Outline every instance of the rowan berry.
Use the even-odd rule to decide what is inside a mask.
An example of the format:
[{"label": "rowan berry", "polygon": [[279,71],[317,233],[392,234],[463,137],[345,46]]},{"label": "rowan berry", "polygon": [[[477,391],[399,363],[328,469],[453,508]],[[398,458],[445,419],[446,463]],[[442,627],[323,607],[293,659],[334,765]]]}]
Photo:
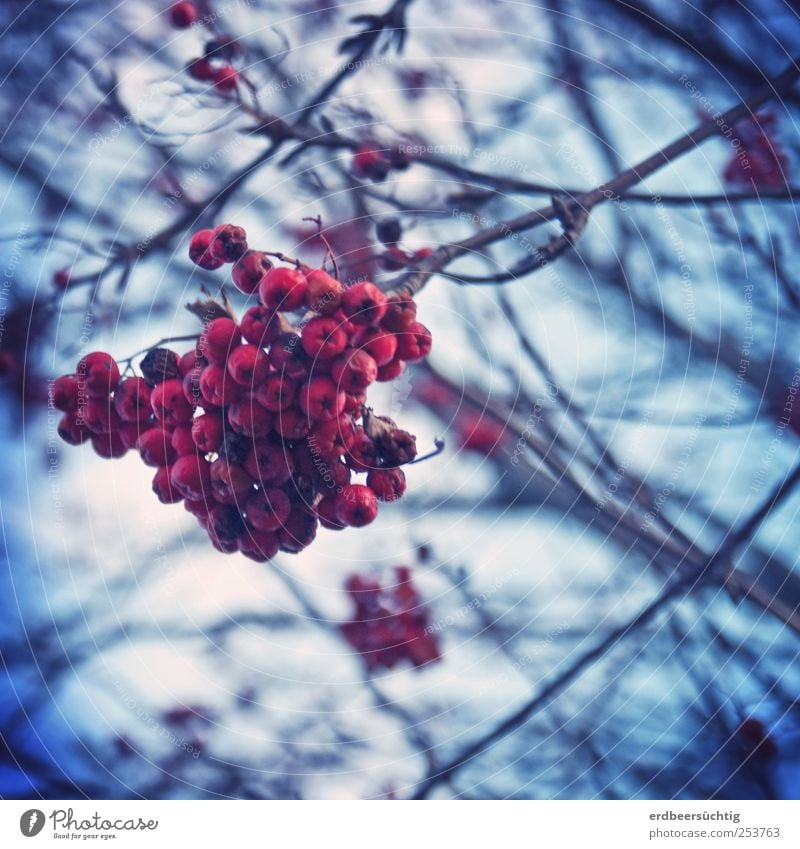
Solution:
[{"label": "rowan berry", "polygon": [[54,272],[53,277],[53,283],[55,287],[62,290],[66,290],[70,285],[72,281],[71,270],[67,268],[63,268]]},{"label": "rowan berry", "polygon": [[247,242],[246,231],[242,227],[230,224],[222,224],[213,229],[213,236],[209,245],[209,251],[214,258],[225,263],[234,263],[242,257],[247,250]]},{"label": "rowan berry", "polygon": [[339,281],[321,269],[314,269],[306,272],[305,276],[307,281],[306,304],[308,308],[322,315],[329,315],[335,312],[340,306],[343,294],[343,287]]},{"label": "rowan berry", "polygon": [[351,350],[345,352],[333,362],[331,369],[331,375],[339,387],[347,393],[356,394],[367,388],[377,377],[378,368],[374,359],[364,350]]},{"label": "rowan berry", "polygon": [[358,346],[372,356],[379,368],[386,365],[392,361],[395,356],[397,349],[397,339],[394,333],[378,329],[370,329],[359,339]]},{"label": "rowan berry", "polygon": [[232,269],[232,279],[234,284],[239,290],[248,295],[256,292],[263,277],[272,267],[272,263],[264,252],[253,250],[246,250],[235,262]]},{"label": "rowan berry", "polygon": [[171,444],[177,456],[182,456],[197,452],[197,447],[193,439],[192,432],[192,427],[188,424],[184,424],[176,426],[171,435]]},{"label": "rowan berry", "polygon": [[210,465],[201,455],[193,454],[177,458],[171,467],[170,476],[171,482],[186,499],[196,500],[207,500],[211,495]]},{"label": "rowan berry", "polygon": [[379,382],[386,382],[394,380],[404,372],[405,368],[405,361],[397,358],[378,369],[378,373],[376,379]]},{"label": "rowan berry", "polygon": [[392,468],[388,469],[372,469],[367,476],[367,486],[371,488],[379,501],[388,502],[399,500],[404,494],[406,490],[406,480],[404,472],[399,468]]},{"label": "rowan berry", "polygon": [[86,441],[90,438],[91,433],[77,413],[73,412],[69,412],[64,415],[59,422],[57,429],[58,434],[63,441],[71,445],[79,445]]},{"label": "rowan berry", "polygon": [[354,527],[362,527],[374,521],[378,512],[378,501],[372,490],[367,486],[356,484],[351,484],[343,488],[336,498],[335,516],[343,525]]},{"label": "rowan berry", "polygon": [[318,524],[318,520],[313,511],[301,506],[294,508],[277,533],[281,550],[293,553],[297,553],[310,545],[315,540]]},{"label": "rowan berry", "polygon": [[95,453],[106,459],[120,458],[127,453],[128,447],[124,444],[118,431],[111,431],[92,435],[91,440]]},{"label": "rowan berry", "polygon": [[297,268],[277,267],[269,270],[263,277],[259,286],[259,296],[263,305],[268,308],[285,312],[292,312],[304,306],[308,289],[308,285],[305,274]]},{"label": "rowan berry", "polygon": [[222,365],[211,364],[204,368],[200,377],[200,389],[203,399],[213,406],[218,407],[227,406],[240,398],[244,391],[227,373],[226,369]]},{"label": "rowan berry", "polygon": [[356,472],[366,472],[377,468],[380,464],[380,458],[378,447],[373,439],[367,435],[361,427],[356,427],[354,439],[348,447],[345,459],[348,466]]},{"label": "rowan berry", "polygon": [[280,410],[275,414],[273,422],[273,430],[284,439],[291,440],[296,440],[305,438],[309,433],[310,427],[310,423],[307,417],[298,409],[293,407],[284,410]]},{"label": "rowan berry", "polygon": [[94,434],[108,433],[119,428],[121,421],[113,406],[111,399],[88,399],[85,404],[78,409],[78,414],[90,431]]},{"label": "rowan berry", "polygon": [[379,452],[387,466],[397,466],[413,461],[417,454],[416,437],[406,431],[394,427],[384,436],[377,440]]},{"label": "rowan berry", "polygon": [[341,530],[346,526],[338,520],[336,513],[336,496],[330,495],[322,498],[316,505],[315,510],[318,519],[322,527],[331,530]]},{"label": "rowan berry", "polygon": [[248,474],[261,485],[270,484],[277,486],[287,483],[294,470],[294,461],[292,453],[282,444],[270,442],[266,440],[257,440],[252,446],[244,462],[244,467]]},{"label": "rowan berry", "polygon": [[430,353],[432,342],[431,332],[423,325],[416,321],[411,324],[407,330],[398,334],[397,357],[406,361],[415,361],[421,359]]},{"label": "rowan berry", "polygon": [[273,342],[282,333],[288,331],[288,326],[280,314],[261,305],[254,305],[245,312],[242,318],[240,327],[242,335],[247,342],[260,347],[265,347]]},{"label": "rowan berry", "polygon": [[332,460],[342,457],[355,438],[355,426],[350,416],[341,416],[337,419],[316,424],[310,432],[308,438],[308,444],[311,451],[325,460]]},{"label": "rowan berry", "polygon": [[120,373],[117,364],[111,356],[104,352],[92,352],[79,360],[76,370],[76,377],[86,396],[90,398],[101,398],[108,397],[114,390],[120,381]]},{"label": "rowan berry", "polygon": [[122,381],[117,387],[114,394],[114,407],[121,420],[129,423],[147,420],[151,414],[150,398],[152,389],[142,377],[130,377]]},{"label": "rowan berry", "polygon": [[181,377],[180,359],[176,352],[165,348],[153,348],[147,352],[140,365],[143,377],[150,386],[154,386],[167,380]]},{"label": "rowan berry", "polygon": [[[208,515],[209,535],[212,536],[212,541],[229,542],[235,542],[246,530],[243,518],[240,511],[235,506],[218,504],[211,507]],[[234,545],[233,551],[239,546]]]},{"label": "rowan berry", "polygon": [[212,63],[206,57],[200,57],[190,60],[186,67],[187,72],[191,78],[200,82],[212,82],[215,74],[215,69]]},{"label": "rowan berry", "polygon": [[234,381],[242,386],[254,389],[266,379],[269,373],[270,367],[269,359],[262,349],[254,345],[241,345],[233,350],[227,361],[227,369]]},{"label": "rowan berry", "polygon": [[267,437],[273,426],[273,414],[260,405],[252,396],[247,396],[229,405],[227,412],[227,419],[231,428],[235,433],[258,438]]},{"label": "rowan berry", "polygon": [[222,444],[224,431],[224,420],[222,415],[216,412],[208,411],[193,419],[191,427],[192,439],[199,450],[203,453],[210,453],[217,452]]},{"label": "rowan berry", "polygon": [[290,407],[296,398],[297,392],[297,384],[286,375],[275,373],[268,376],[256,391],[256,400],[266,409],[274,412]]},{"label": "rowan berry", "polygon": [[391,169],[391,163],[383,151],[371,145],[361,145],[354,154],[352,164],[352,171],[357,176],[367,178],[379,182],[385,179]]},{"label": "rowan berry", "polygon": [[206,270],[214,270],[219,268],[225,263],[215,258],[210,251],[210,245],[215,233],[212,229],[206,229],[197,232],[191,237],[189,248],[189,257],[191,261],[200,267]]},{"label": "rowan berry", "polygon": [[388,296],[386,304],[386,311],[381,321],[381,326],[386,330],[396,333],[406,331],[416,321],[417,307],[416,303],[411,296],[405,293]]},{"label": "rowan berry", "polygon": [[270,532],[277,531],[288,518],[291,511],[291,502],[289,497],[283,490],[273,487],[251,494],[245,504],[245,516],[248,524],[258,530]]},{"label": "rowan berry", "polygon": [[372,325],[380,323],[387,310],[387,297],[372,282],[363,282],[355,285],[346,290],[342,297],[342,309],[345,315],[356,325]]},{"label": "rowan berry", "polygon": [[139,438],[144,431],[152,427],[153,423],[144,421],[138,422],[127,422],[123,421],[118,428],[118,433],[123,444],[129,449],[136,449]]},{"label": "rowan berry", "polygon": [[340,321],[333,317],[316,317],[309,320],[302,330],[301,337],[301,342],[303,349],[308,356],[316,360],[327,360],[335,358],[344,351],[348,343],[348,334]]},{"label": "rowan berry", "polygon": [[299,404],[301,409],[311,420],[316,422],[325,421],[336,418],[343,412],[346,400],[344,392],[339,389],[333,381],[326,377],[320,376],[313,378],[301,387],[299,398]]},{"label": "rowan berry", "polygon": [[223,93],[229,93],[236,90],[239,82],[240,76],[238,71],[233,67],[229,65],[225,65],[215,70],[213,79],[213,83],[216,89]]},{"label": "rowan berry", "polygon": [[176,455],[171,443],[171,433],[159,427],[153,427],[141,433],[135,447],[140,453],[145,465],[156,467],[170,465],[175,459]]},{"label": "rowan berry", "polygon": [[159,383],[153,390],[150,397],[152,410],[157,419],[166,426],[173,427],[179,424],[190,422],[192,418],[193,408],[184,395],[182,381],[176,378]]},{"label": "rowan berry", "polygon": [[63,375],[53,381],[51,388],[50,395],[53,406],[58,410],[64,412],[73,412],[78,409],[80,397],[80,383],[74,375]]},{"label": "rowan berry", "polygon": [[226,498],[235,500],[237,503],[244,499],[253,489],[254,482],[242,466],[231,462],[225,458],[220,457],[210,465],[211,492],[215,498]]},{"label": "rowan berry", "polygon": [[301,337],[294,333],[282,333],[274,342],[270,348],[269,357],[270,362],[277,372],[293,379],[302,380],[309,372],[309,361],[301,343]]},{"label": "rowan berry", "polygon": [[179,29],[188,28],[198,20],[199,14],[195,5],[190,2],[177,2],[170,7],[170,18],[172,25]]},{"label": "rowan berry", "polygon": [[241,333],[239,328],[232,318],[220,317],[207,323],[199,339],[198,350],[211,364],[224,364],[234,348],[241,344]]},{"label": "rowan berry", "polygon": [[366,405],[367,396],[366,392],[362,392],[358,393],[345,393],[345,405],[344,412],[346,413],[353,414],[357,419],[361,416],[365,403]]},{"label": "rowan berry", "polygon": [[159,468],[156,472],[152,482],[152,489],[162,504],[171,504],[180,502],[183,498],[180,492],[173,485],[170,479],[170,467],[164,466]]},{"label": "rowan berry", "polygon": [[250,559],[260,563],[267,562],[275,557],[279,550],[278,538],[276,534],[248,528],[238,537],[238,551]]}]

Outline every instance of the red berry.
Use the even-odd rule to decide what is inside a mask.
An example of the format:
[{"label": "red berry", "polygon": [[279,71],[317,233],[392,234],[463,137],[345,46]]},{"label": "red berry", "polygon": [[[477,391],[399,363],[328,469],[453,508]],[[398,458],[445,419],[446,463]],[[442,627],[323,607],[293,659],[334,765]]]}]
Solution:
[{"label": "red berry", "polygon": [[209,245],[209,251],[214,258],[225,263],[232,263],[241,258],[247,250],[247,241],[246,232],[242,227],[230,224],[222,224],[213,229],[214,234]]},{"label": "red berry", "polygon": [[264,252],[253,250],[248,250],[236,260],[232,270],[232,280],[239,290],[246,294],[252,294],[256,292],[263,277],[272,267],[272,263]]},{"label": "red berry", "polygon": [[193,420],[191,428],[191,432],[194,443],[203,453],[217,452],[222,444],[224,432],[224,421],[221,414],[214,412],[206,412]]},{"label": "red berry", "polygon": [[229,405],[227,412],[227,420],[232,430],[236,433],[251,437],[261,438],[268,435],[273,426],[273,414],[257,403],[251,395]]},{"label": "red berry", "polygon": [[321,525],[325,528],[332,530],[341,530],[345,527],[343,523],[339,521],[336,515],[336,497],[331,495],[321,499],[316,506],[315,511]]},{"label": "red berry", "polygon": [[374,359],[364,350],[352,350],[344,353],[332,363],[331,374],[340,389],[348,393],[356,394],[365,389],[376,380],[378,369]]},{"label": "red berry", "polygon": [[354,154],[352,164],[352,171],[356,176],[365,177],[377,181],[385,179],[391,168],[391,164],[384,152],[370,145],[361,145]]},{"label": "red berry", "polygon": [[175,458],[175,453],[171,443],[171,433],[159,427],[154,427],[143,432],[138,439],[136,446],[140,453],[145,464],[154,467],[169,465]]},{"label": "red berry", "polygon": [[66,290],[69,286],[71,282],[71,271],[67,268],[62,268],[53,273],[53,283],[55,287],[62,290]]},{"label": "red berry", "polygon": [[278,532],[278,537],[281,549],[293,553],[299,552],[312,543],[316,535],[318,521],[313,512],[303,507],[295,507],[291,512],[288,518]]},{"label": "red berry", "polygon": [[88,440],[91,434],[82,419],[75,412],[70,412],[63,416],[59,422],[57,430],[59,435],[62,440],[71,445],[79,445]]},{"label": "red berry", "polygon": [[[213,543],[221,545],[220,550],[230,554],[238,548],[237,539],[246,529],[240,511],[232,505],[216,505],[210,508],[208,516],[208,531]],[[226,545],[232,543],[232,547]]]},{"label": "red berry", "polygon": [[185,498],[195,500],[207,500],[210,496],[210,466],[204,458],[196,455],[186,455],[177,459],[171,467],[170,478],[172,483]]},{"label": "red berry", "polygon": [[267,488],[266,490],[252,494],[248,499],[245,505],[245,513],[248,524],[257,530],[266,531],[277,531],[288,518],[291,511],[291,502],[289,496],[279,488]]},{"label": "red berry", "polygon": [[351,287],[344,292],[342,299],[342,309],[345,314],[355,325],[369,325],[378,324],[385,315],[387,307],[387,298],[372,282],[362,282]]},{"label": "red berry", "polygon": [[240,76],[237,70],[231,66],[225,65],[215,71],[213,79],[213,83],[216,89],[223,93],[229,93],[236,90]]},{"label": "red berry", "polygon": [[259,287],[259,296],[262,303],[265,307],[286,312],[291,312],[299,309],[304,306],[308,286],[305,275],[298,269],[282,267],[270,269],[261,280]]},{"label": "red berry", "polygon": [[197,447],[193,439],[191,426],[187,424],[183,424],[178,426],[173,430],[171,438],[171,444],[177,456],[182,456],[197,452]]},{"label": "red berry", "polygon": [[118,429],[119,435],[122,442],[128,449],[136,449],[139,438],[143,432],[153,425],[142,422],[124,422],[123,420]]},{"label": "red berry", "polygon": [[224,458],[219,458],[212,463],[210,467],[211,491],[215,498],[229,498],[238,502],[246,497],[248,493],[252,491],[254,481],[247,473],[243,467]]},{"label": "red berry", "polygon": [[203,398],[210,404],[217,407],[227,406],[240,398],[243,393],[243,388],[231,378],[223,366],[213,364],[206,367],[203,371],[200,378],[200,390]]},{"label": "red berry", "polygon": [[186,68],[187,72],[191,78],[201,82],[209,82],[213,81],[215,72],[214,65],[206,58],[200,57],[194,59],[189,62]]},{"label": "red berry", "polygon": [[156,417],[162,424],[172,427],[179,424],[191,422],[193,409],[191,404],[184,397],[182,381],[176,378],[165,381],[159,384],[153,389],[150,397],[152,410]]},{"label": "red berry", "polygon": [[76,376],[80,387],[88,398],[102,398],[107,397],[113,392],[120,380],[119,368],[113,358],[105,352],[93,352],[83,357],[78,363],[76,370]]},{"label": "red berry", "polygon": [[299,402],[301,410],[313,421],[325,421],[336,418],[343,412],[345,404],[345,393],[338,389],[331,379],[323,376],[313,378],[300,389]]},{"label": "red berry", "polygon": [[199,338],[198,350],[211,364],[220,364],[225,363],[232,350],[241,343],[241,334],[239,328],[231,318],[221,317],[208,322]]},{"label": "red berry", "polygon": [[260,384],[268,377],[270,366],[267,356],[261,348],[254,345],[242,345],[234,349],[227,361],[227,369],[232,378],[240,385],[254,389],[256,384]]},{"label": "red berry", "polygon": [[191,261],[200,267],[207,270],[214,270],[220,268],[225,262],[215,259],[209,250],[211,242],[214,236],[214,231],[210,229],[205,229],[195,233],[190,240],[189,251],[189,257]]},{"label": "red berry", "polygon": [[296,383],[286,375],[274,373],[268,376],[262,385],[256,390],[256,400],[266,409],[274,412],[290,407],[294,401],[297,393]]},{"label": "red berry", "polygon": [[245,460],[244,466],[247,472],[261,485],[267,484],[280,485],[288,481],[294,469],[294,461],[291,452],[283,445],[263,440],[257,440],[253,445]]},{"label": "red berry", "polygon": [[275,413],[273,424],[273,430],[284,439],[292,440],[303,439],[308,435],[310,427],[308,419],[299,409],[292,407],[285,410],[281,410]]},{"label": "red berry", "polygon": [[238,549],[246,557],[260,563],[267,562],[275,557],[279,550],[277,534],[247,528],[238,539]]},{"label": "red berry", "polygon": [[275,341],[270,348],[269,357],[270,362],[277,372],[294,379],[300,380],[308,374],[308,361],[307,356],[301,344],[301,339],[296,333],[283,333]]},{"label": "red berry", "polygon": [[50,395],[53,406],[58,410],[64,412],[72,412],[76,411],[79,405],[79,393],[80,387],[77,378],[73,375],[63,375],[53,381],[51,388]]},{"label": "red berry", "polygon": [[409,263],[409,258],[405,251],[397,245],[390,245],[380,257],[380,264],[386,270],[391,271],[395,271],[405,267]]},{"label": "red berry", "polygon": [[410,462],[417,456],[416,437],[406,431],[394,427],[389,433],[378,440],[378,446],[381,457],[388,466],[396,466]]},{"label": "red berry", "polygon": [[346,398],[344,411],[347,413],[354,414],[356,418],[360,418],[364,405],[366,404],[367,396],[366,392],[361,392],[359,393],[346,393],[345,398]]},{"label": "red berry", "polygon": [[343,289],[341,283],[322,269],[314,269],[306,272],[307,287],[306,298],[306,304],[308,308],[322,315],[329,315],[335,312],[339,307],[342,299]]},{"label": "red berry", "polygon": [[178,367],[181,378],[184,377],[192,371],[196,367],[199,358],[196,349],[193,349],[185,353],[179,358]]},{"label": "red berry", "polygon": [[100,434],[96,434],[92,435],[91,440],[95,452],[100,456],[107,459],[123,457],[127,453],[128,447],[124,444],[118,431],[113,431]]},{"label": "red berry", "polygon": [[249,308],[244,314],[241,321],[241,331],[244,338],[247,342],[260,347],[265,347],[271,344],[286,329],[285,324],[280,314],[261,305],[256,305]]},{"label": "red berry", "polygon": [[379,382],[386,382],[394,380],[404,372],[405,368],[405,361],[400,359],[395,358],[390,362],[379,368],[376,380]]},{"label": "red berry", "polygon": [[403,293],[389,296],[386,305],[386,311],[381,321],[381,326],[385,329],[397,333],[407,330],[416,320],[417,308],[416,303],[410,295]]},{"label": "red berry", "polygon": [[344,351],[348,343],[348,334],[340,321],[332,317],[315,317],[308,321],[301,333],[301,343],[305,352],[313,359],[326,360],[333,359]]},{"label": "red berry", "polygon": [[93,434],[107,433],[118,430],[121,421],[114,408],[111,399],[89,399],[78,411],[78,415]]},{"label": "red berry", "polygon": [[406,479],[403,470],[395,467],[390,469],[372,469],[367,476],[367,484],[373,491],[379,501],[390,502],[398,500],[402,497],[406,489]]},{"label": "red berry", "polygon": [[114,394],[114,407],[121,420],[127,422],[145,421],[151,414],[151,388],[142,377],[131,377],[122,381],[117,387]]},{"label": "red berry", "polygon": [[397,357],[407,361],[413,361],[421,359],[429,354],[432,346],[432,339],[430,331],[419,322],[413,322],[406,331],[397,334]]},{"label": "red berry", "polygon": [[380,459],[378,447],[374,441],[360,427],[356,429],[355,437],[348,448],[345,458],[348,466],[358,473],[377,469],[380,464]]},{"label": "red berry", "polygon": [[171,469],[164,465],[157,470],[152,483],[152,489],[162,504],[171,504],[180,502],[183,498],[180,492],[172,484],[170,477]]},{"label": "red berry", "polygon": [[352,527],[362,527],[370,523],[376,518],[378,511],[378,501],[372,490],[368,486],[352,484],[343,488],[341,492],[336,496],[336,517],[342,524]]},{"label": "red berry", "polygon": [[194,4],[190,2],[176,2],[170,9],[170,18],[173,26],[177,28],[187,28],[197,21],[198,17],[198,12]]},{"label": "red berry", "polygon": [[397,337],[391,332],[379,330],[369,330],[359,341],[359,347],[364,350],[372,356],[379,368],[386,365],[392,361],[395,355],[397,348]]},{"label": "red berry", "polygon": [[355,437],[355,428],[351,416],[341,416],[337,419],[316,424],[308,436],[308,446],[313,453],[326,460],[332,460],[343,456]]}]

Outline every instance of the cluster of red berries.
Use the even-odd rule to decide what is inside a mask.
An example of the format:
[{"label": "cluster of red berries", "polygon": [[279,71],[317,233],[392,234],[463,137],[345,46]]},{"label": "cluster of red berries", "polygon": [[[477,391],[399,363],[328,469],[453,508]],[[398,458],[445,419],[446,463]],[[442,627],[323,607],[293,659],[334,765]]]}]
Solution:
[{"label": "cluster of red berries", "polygon": [[[236,39],[223,35],[212,39],[206,43],[203,56],[194,59],[189,62],[186,69],[190,77],[197,81],[211,84],[218,92],[229,93],[236,90],[240,80],[240,74],[231,63],[242,51]],[[169,14],[172,25],[180,29],[185,29],[197,24],[200,19],[200,12],[193,2],[177,2],[170,7]]]},{"label": "cluster of red berries", "polygon": [[403,170],[409,166],[411,160],[403,151],[397,148],[384,149],[371,144],[362,144],[354,152],[352,163],[352,172],[355,176],[378,182],[384,181],[392,170]]},{"label": "cluster of red berries", "polygon": [[[233,262],[232,277],[237,287],[248,294],[258,293],[259,303],[249,308],[238,323],[213,301],[196,347],[181,356],[163,347],[150,350],[141,363],[142,376],[123,377],[112,356],[98,351],[80,359],[75,374],[59,377],[52,387],[52,404],[65,414],[59,426],[60,436],[71,445],[90,441],[101,457],[119,457],[135,447],[145,463],[157,469],[152,487],[163,504],[184,501],[186,509],[197,517],[217,549],[229,553],[237,550],[258,561],[270,560],[279,550],[298,552],[313,541],[319,524],[328,529],[365,526],[376,518],[379,501],[395,501],[405,493],[406,481],[401,466],[416,458],[416,439],[390,419],[373,414],[366,406],[366,390],[372,382],[392,380],[404,371],[406,363],[426,356],[431,346],[431,333],[416,320],[416,303],[405,294],[387,296],[369,281],[346,287],[322,269],[273,267],[266,253],[248,249],[245,230],[228,224],[193,235],[189,250],[192,260],[207,269]],[[294,327],[286,314],[310,310]],[[352,482],[356,474],[366,474],[366,483]]]},{"label": "cluster of red berries", "polygon": [[412,579],[409,567],[395,567],[393,583],[385,586],[367,576],[356,574],[350,576],[345,583],[345,589],[353,601],[355,609],[352,619],[340,626],[344,638],[362,657],[368,670],[389,669],[404,661],[408,661],[416,668],[441,658],[439,639],[429,623],[429,614]]}]

